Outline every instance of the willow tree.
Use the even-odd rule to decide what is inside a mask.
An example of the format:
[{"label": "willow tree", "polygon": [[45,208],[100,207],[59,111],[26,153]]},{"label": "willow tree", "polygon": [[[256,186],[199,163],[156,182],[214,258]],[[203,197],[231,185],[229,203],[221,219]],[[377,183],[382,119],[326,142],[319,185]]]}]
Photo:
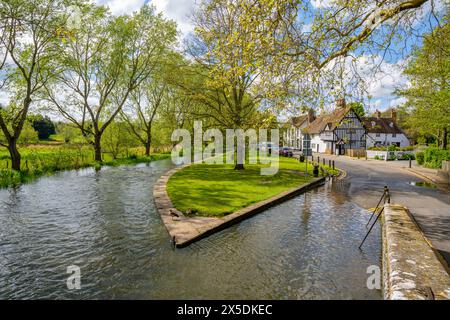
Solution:
[{"label": "willow tree", "polygon": [[122,16],[114,17],[105,8],[89,4],[80,6],[82,18],[78,27],[70,32],[65,42],[61,44],[60,54],[56,67],[56,75],[50,86],[46,86],[46,98],[57,111],[81,130],[82,134],[94,147],[96,161],[102,162],[101,140],[104,132],[120,113],[133,92],[150,76],[158,64],[161,57],[173,43],[176,36],[176,28],[175,24],[162,18],[161,14],[156,14],[153,6],[145,5],[131,16]]},{"label": "willow tree", "polygon": [[128,126],[130,133],[137,138],[140,143],[145,147],[145,156],[150,156],[154,128],[153,127],[154,122],[159,119],[164,109],[170,104],[172,80],[175,77],[179,76],[177,66],[182,58],[173,52],[167,51],[162,55],[158,65],[153,71],[151,75],[137,87],[131,95],[122,112],[121,116]]},{"label": "willow tree", "polygon": [[437,27],[429,34],[424,37],[422,47],[416,49],[407,67],[404,72],[408,77],[410,81],[409,87],[398,92],[408,100],[406,105],[409,116],[406,121],[409,126],[418,130],[423,134],[432,134],[438,139],[439,145],[442,149],[446,149],[448,144],[448,135],[450,131],[450,22],[449,24],[450,14],[447,14],[446,21],[443,25]]},{"label": "willow tree", "polygon": [[38,0],[31,2],[16,0],[1,0],[0,5],[0,22],[1,26],[0,37],[0,53],[2,57],[0,63],[1,69],[0,74],[1,88],[9,97],[11,101],[8,106],[0,106],[0,125],[5,141],[2,145],[8,149],[11,159],[13,170],[20,170],[21,164],[21,156],[17,145],[26,122],[28,113],[37,94],[47,82],[52,71],[50,64],[51,60],[57,55],[56,45],[58,41],[58,30],[64,26],[65,21],[64,8],[70,1],[52,0]]}]

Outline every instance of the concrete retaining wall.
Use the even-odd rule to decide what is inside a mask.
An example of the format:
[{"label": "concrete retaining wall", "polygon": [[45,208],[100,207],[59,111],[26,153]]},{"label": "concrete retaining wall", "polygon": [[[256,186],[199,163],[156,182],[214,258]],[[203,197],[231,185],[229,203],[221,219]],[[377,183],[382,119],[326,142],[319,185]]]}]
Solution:
[{"label": "concrete retaining wall", "polygon": [[444,267],[416,224],[410,216],[406,208],[398,205],[386,205],[383,216],[383,266],[384,298],[390,300],[407,300],[450,299],[450,277]]}]

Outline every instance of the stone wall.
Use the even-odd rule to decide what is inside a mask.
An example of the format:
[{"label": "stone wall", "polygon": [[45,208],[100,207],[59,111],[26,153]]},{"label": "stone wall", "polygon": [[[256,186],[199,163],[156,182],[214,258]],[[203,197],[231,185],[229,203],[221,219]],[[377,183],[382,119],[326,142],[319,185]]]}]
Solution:
[{"label": "stone wall", "polygon": [[390,300],[446,300],[450,299],[450,276],[412,218],[410,216],[406,208],[398,205],[386,205],[383,216],[383,268],[384,298]]}]

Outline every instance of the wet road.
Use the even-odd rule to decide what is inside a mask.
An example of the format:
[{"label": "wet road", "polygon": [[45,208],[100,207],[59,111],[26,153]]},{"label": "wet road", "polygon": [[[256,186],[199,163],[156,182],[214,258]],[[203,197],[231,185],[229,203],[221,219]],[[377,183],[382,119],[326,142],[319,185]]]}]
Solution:
[{"label": "wet road", "polygon": [[409,162],[393,161],[389,162],[373,160],[353,159],[343,156],[339,157],[335,156],[326,156],[315,153],[315,159],[317,156],[335,160],[337,166],[347,171],[347,178],[343,180],[348,184],[348,196],[352,201],[365,208],[370,208],[375,207],[383,192],[383,188],[386,184],[390,189],[392,199],[392,203],[402,204],[408,208],[416,220],[427,237],[448,263],[450,266],[450,194],[435,188],[431,188],[412,185],[411,182],[419,182],[424,180],[401,168],[407,166]]}]

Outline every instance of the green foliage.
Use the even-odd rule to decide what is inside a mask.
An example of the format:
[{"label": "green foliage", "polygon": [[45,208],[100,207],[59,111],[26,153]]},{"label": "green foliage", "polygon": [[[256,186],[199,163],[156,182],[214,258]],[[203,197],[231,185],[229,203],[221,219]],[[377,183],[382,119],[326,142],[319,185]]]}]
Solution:
[{"label": "green foliage", "polygon": [[423,165],[424,163],[424,156],[425,158],[424,152],[420,152],[416,153],[416,158],[417,162],[419,165]]},{"label": "green foliage", "polygon": [[428,167],[438,169],[442,167],[442,161],[450,161],[450,150],[443,150],[436,147],[430,147],[424,151],[424,155],[423,164]]},{"label": "green foliage", "polygon": [[438,138],[441,148],[446,148],[445,144],[450,127],[450,114],[448,107],[450,104],[450,53],[448,48],[450,48],[450,32],[449,15],[448,13],[441,25],[436,27],[432,32],[424,37],[423,46],[415,51],[412,58],[404,72],[408,76],[410,81],[410,85],[408,89],[402,90],[399,93],[408,99],[406,107],[410,114],[407,120],[407,124],[421,135],[427,135],[431,134]]},{"label": "green foliage", "polygon": [[[0,187],[7,187],[30,181],[44,175],[52,174],[56,171],[78,169],[88,167],[101,168],[100,164],[94,161],[93,151],[91,147],[86,145],[81,147],[63,146],[32,146],[21,148],[22,160],[21,172],[11,170],[11,162],[8,151],[0,149]],[[144,150],[138,149],[132,149],[133,156],[129,157],[122,153],[117,159],[104,155],[105,160],[104,164],[112,166],[125,165],[131,165],[139,163],[144,163],[162,159],[169,158],[171,154],[155,154],[150,157],[142,156]]]},{"label": "green foliage", "polygon": [[376,160],[381,160],[381,158],[377,155],[373,158]]},{"label": "green foliage", "polygon": [[11,186],[15,186],[21,183],[22,181],[22,177],[20,173],[16,171],[8,169],[1,169],[0,167],[0,188],[3,188]]},{"label": "green foliage", "polygon": [[54,124],[49,117],[40,115],[29,116],[29,120],[32,124],[33,129],[38,132],[38,137],[40,140],[44,140],[49,139],[50,135],[52,135],[56,133],[55,126]]},{"label": "green foliage", "polygon": [[363,104],[360,102],[351,102],[347,104],[347,106],[352,107],[353,111],[361,118],[365,116],[365,110]]},{"label": "green foliage", "polygon": [[21,132],[20,137],[18,141],[20,144],[29,145],[35,143],[37,143],[39,139],[38,136],[38,132],[32,127],[31,123],[27,122],[25,122],[24,126]]}]

